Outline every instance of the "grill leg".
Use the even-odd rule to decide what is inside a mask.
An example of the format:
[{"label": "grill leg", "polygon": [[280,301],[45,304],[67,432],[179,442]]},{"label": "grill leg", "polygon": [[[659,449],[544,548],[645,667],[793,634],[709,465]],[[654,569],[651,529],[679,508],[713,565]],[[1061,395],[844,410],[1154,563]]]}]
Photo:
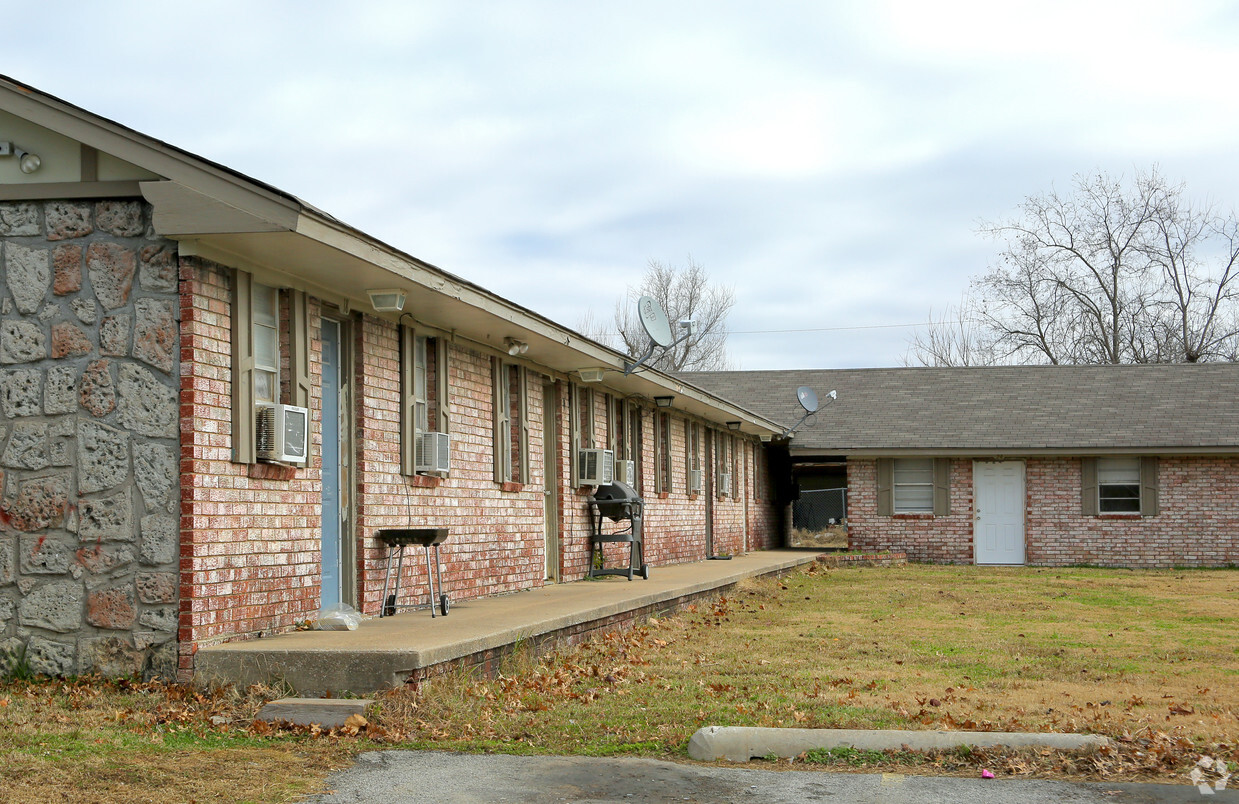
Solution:
[{"label": "grill leg", "polygon": [[397,568],[395,590],[389,597],[393,564],[393,558],[398,550],[399,560],[398,564],[402,565],[403,555],[403,546],[389,545],[382,606],[380,612],[380,618],[396,614],[396,601],[399,595],[400,575],[400,567]]},{"label": "grill leg", "polygon": [[435,567],[432,567],[431,562],[429,544],[423,545],[426,560],[428,576],[427,578],[428,588],[428,595],[432,619],[435,615],[434,584],[434,574]]},{"label": "grill leg", "polygon": [[[443,590],[442,572],[441,568],[439,550],[439,545],[435,543],[435,573],[438,585],[440,612],[442,616],[447,617],[449,606],[448,596]],[[434,601],[432,597],[432,612],[433,610]]]}]

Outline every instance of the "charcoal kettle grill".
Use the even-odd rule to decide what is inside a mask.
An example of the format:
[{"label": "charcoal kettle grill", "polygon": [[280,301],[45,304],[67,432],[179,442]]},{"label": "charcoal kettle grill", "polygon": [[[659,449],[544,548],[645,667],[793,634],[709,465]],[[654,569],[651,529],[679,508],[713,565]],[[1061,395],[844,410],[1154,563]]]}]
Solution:
[{"label": "charcoal kettle grill", "polygon": [[[449,528],[395,528],[378,530],[376,536],[388,546],[387,566],[382,605],[380,617],[393,616],[399,608],[414,608],[416,603],[398,605],[405,545],[421,545],[424,549],[428,574],[427,581],[431,616],[435,618],[435,583],[437,579],[439,595],[438,600],[441,615],[447,616],[450,604],[449,596],[444,592],[439,559],[439,545],[447,539]],[[393,567],[395,571],[395,586],[391,589]],[[434,558],[432,563],[430,553],[430,546],[434,546]]]},{"label": "charcoal kettle grill", "polygon": [[[588,577],[608,575],[624,575],[631,581],[635,572],[648,579],[648,565],[644,563],[642,526],[643,500],[630,485],[619,481],[598,487],[588,501],[591,521],[590,559]],[[630,547],[627,567],[606,568],[603,547],[605,543],[628,543]]]}]

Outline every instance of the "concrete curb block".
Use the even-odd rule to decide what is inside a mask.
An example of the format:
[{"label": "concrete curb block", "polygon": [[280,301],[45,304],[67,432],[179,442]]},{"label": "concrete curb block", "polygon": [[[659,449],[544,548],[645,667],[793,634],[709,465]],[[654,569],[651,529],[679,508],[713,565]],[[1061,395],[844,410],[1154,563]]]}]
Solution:
[{"label": "concrete curb block", "polygon": [[1092,751],[1109,744],[1109,739],[1103,736],[1055,733],[879,730],[795,729],[709,726],[698,730],[690,739],[688,751],[691,758],[702,761],[724,760],[738,762],[774,755],[789,759],[810,750],[849,747],[862,750],[899,750],[905,746],[915,751],[948,750],[964,745],[975,748],[998,747],[1037,747],[1061,750]]},{"label": "concrete curb block", "polygon": [[335,699],[285,698],[267,703],[257,714],[256,719],[270,722],[287,721],[297,725],[318,725],[329,728],[344,726],[351,715],[364,715],[365,709],[374,701],[367,699]]}]

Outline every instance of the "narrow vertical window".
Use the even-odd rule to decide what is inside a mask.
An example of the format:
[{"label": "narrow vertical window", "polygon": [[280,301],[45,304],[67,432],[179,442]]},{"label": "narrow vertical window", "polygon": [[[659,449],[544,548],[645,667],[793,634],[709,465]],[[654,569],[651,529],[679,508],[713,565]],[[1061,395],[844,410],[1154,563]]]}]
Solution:
[{"label": "narrow vertical window", "polygon": [[493,435],[495,458],[495,480],[499,482],[528,483],[528,415],[526,393],[526,373],[524,368],[493,358],[492,367],[494,419]]},{"label": "narrow vertical window", "polygon": [[255,403],[275,404],[278,400],[279,388],[278,380],[280,363],[279,340],[278,294],[275,288],[252,282],[252,333],[254,349],[254,362],[253,385]]},{"label": "narrow vertical window", "polygon": [[671,446],[671,431],[670,416],[665,412],[658,412],[656,422],[655,455],[656,467],[656,481],[657,491],[661,493],[669,493],[672,489],[671,473],[672,469]]}]

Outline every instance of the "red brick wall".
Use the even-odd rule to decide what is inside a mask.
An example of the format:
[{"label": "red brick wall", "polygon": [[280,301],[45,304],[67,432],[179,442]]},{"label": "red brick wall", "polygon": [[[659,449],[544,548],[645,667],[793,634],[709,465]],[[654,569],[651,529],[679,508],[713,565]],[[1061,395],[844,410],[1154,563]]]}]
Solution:
[{"label": "red brick wall", "polygon": [[[452,532],[440,551],[444,588],[454,601],[504,593],[541,585],[544,578],[542,376],[530,371],[528,378],[530,484],[502,486],[494,481],[493,410],[491,357],[457,344],[448,344],[448,402],[451,443],[451,472],[441,480],[403,477],[399,469],[399,370],[396,326],[391,322],[364,315],[357,358],[357,430],[363,448],[359,450],[357,539],[362,583],[359,592],[364,614],[379,614],[387,560],[385,547],[374,537],[378,529],[396,527],[447,527]],[[401,593],[401,602],[426,601],[427,571],[422,548],[406,548]]]},{"label": "red brick wall", "polygon": [[[319,606],[319,473],[316,465],[292,472],[234,463],[231,459],[231,271],[193,258],[180,259],[181,296],[181,604],[179,620],[180,670],[183,676],[192,669],[192,656],[198,645],[230,637],[286,629],[313,614]],[[312,404],[316,420],[320,406],[316,385]],[[312,307],[311,319],[317,322],[317,306]]]},{"label": "red brick wall", "polygon": [[967,459],[951,461],[950,515],[940,517],[924,514],[902,514],[888,517],[876,515],[876,464],[875,460],[849,459],[847,464],[848,480],[848,498],[847,503],[849,546],[865,552],[890,550],[906,552],[910,560],[944,563],[971,563],[973,559],[972,528],[972,461]]},{"label": "red brick wall", "polygon": [[[543,389],[549,378],[531,367],[527,384],[529,484],[499,484],[494,481],[491,355],[461,343],[448,343],[448,403],[452,449],[449,477],[407,477],[400,473],[399,409],[400,393],[398,333],[394,322],[356,314],[351,321],[355,450],[353,460],[357,596],[363,614],[379,613],[388,557],[375,532],[390,527],[448,527],[452,534],[440,550],[445,591],[456,601],[542,586],[545,574],[544,487],[548,477],[559,502],[562,579],[579,580],[587,571],[590,530],[586,500],[591,489],[568,488],[570,438],[565,381],[555,380],[560,419],[557,466],[545,468]],[[312,378],[310,463],[305,469],[231,462],[231,270],[188,257],[181,262],[182,347],[182,600],[180,616],[181,671],[188,674],[197,645],[285,629],[314,615],[320,596],[321,402],[320,303],[310,299]],[[687,493],[682,419],[671,414],[673,491],[663,499],[654,490],[654,419],[652,406],[642,416],[643,431],[646,562],[655,565],[705,559],[705,499]],[[761,504],[750,499],[752,465],[739,461],[741,496],[714,501],[716,552],[736,552],[770,543],[775,517],[769,493]],[[402,579],[402,602],[426,600],[427,571],[421,549],[408,548]],[[595,442],[606,445],[606,397],[596,393]],[[753,457],[753,442],[740,441],[739,455]],[[607,559],[614,565],[625,547],[613,544]],[[703,454],[703,467],[714,458]]]},{"label": "red brick wall", "polygon": [[[1216,566],[1239,564],[1239,458],[1182,456],[1159,459],[1160,514],[1147,517],[1121,515],[1091,516],[1081,515],[1079,458],[1033,458],[1025,460],[1026,507],[1025,524],[1026,563],[1034,565],[1060,566],[1074,564],[1132,567]],[[950,516],[904,515],[883,518],[876,515],[876,465],[874,460],[854,459],[848,462],[848,524],[850,547],[864,551],[891,550],[906,552],[910,560],[949,563],[972,563],[972,460],[952,460]]]}]

